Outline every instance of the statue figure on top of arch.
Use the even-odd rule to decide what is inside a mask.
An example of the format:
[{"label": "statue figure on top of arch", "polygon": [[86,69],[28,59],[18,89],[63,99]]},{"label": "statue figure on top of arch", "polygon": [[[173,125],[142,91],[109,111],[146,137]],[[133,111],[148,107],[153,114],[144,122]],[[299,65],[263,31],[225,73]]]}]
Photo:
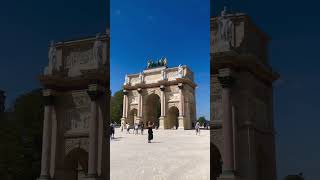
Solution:
[{"label": "statue figure on top of arch", "polygon": [[178,67],[177,78],[183,78],[184,76],[184,70],[182,66],[181,67],[181,63]]},{"label": "statue figure on top of arch", "polygon": [[129,78],[127,74],[126,73],[125,80],[125,81],[123,85],[125,85],[129,84]]},{"label": "statue figure on top of arch", "polygon": [[96,36],[96,38],[93,49],[94,60],[97,66],[98,67],[104,63],[102,61],[104,60],[102,59],[103,53],[103,45],[100,39],[100,35],[99,32]]},{"label": "statue figure on top of arch", "polygon": [[140,84],[141,83],[145,82],[144,81],[144,74],[140,72],[139,75]]},{"label": "statue figure on top of arch", "polygon": [[233,22],[227,16],[227,9],[225,6],[224,9],[221,13],[221,16],[219,18],[218,35],[218,38],[223,41],[224,41],[224,43],[230,44],[232,40],[232,32]]},{"label": "statue figure on top of arch", "polygon": [[167,78],[165,69],[161,70],[161,80],[166,80]]},{"label": "statue figure on top of arch", "polygon": [[48,65],[45,69],[44,75],[45,73],[45,75],[52,74],[57,68],[57,62],[56,51],[55,42],[52,40],[50,44],[48,55],[48,59],[49,61]]}]

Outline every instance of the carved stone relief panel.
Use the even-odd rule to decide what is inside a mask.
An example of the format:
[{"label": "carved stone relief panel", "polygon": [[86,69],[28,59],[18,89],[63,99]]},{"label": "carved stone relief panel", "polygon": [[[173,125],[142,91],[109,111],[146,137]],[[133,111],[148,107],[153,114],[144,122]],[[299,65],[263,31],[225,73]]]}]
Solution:
[{"label": "carved stone relief panel", "polygon": [[64,116],[64,127],[65,131],[71,131],[75,130],[88,129],[88,125],[91,114],[90,113],[90,99],[85,91],[74,91],[71,93],[69,93],[69,97],[71,97],[71,101],[68,107],[65,107],[63,112]]},{"label": "carved stone relief panel", "polygon": [[180,101],[180,94],[178,93],[168,93],[168,102],[171,102]]},{"label": "carved stone relief panel", "polygon": [[161,81],[161,75],[159,71],[159,74],[147,74],[144,79],[144,80],[146,84],[157,83],[160,79]]}]

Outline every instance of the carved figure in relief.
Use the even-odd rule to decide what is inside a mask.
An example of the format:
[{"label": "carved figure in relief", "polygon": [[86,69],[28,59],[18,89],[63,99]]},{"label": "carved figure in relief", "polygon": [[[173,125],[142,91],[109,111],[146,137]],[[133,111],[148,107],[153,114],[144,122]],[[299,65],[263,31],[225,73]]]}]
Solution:
[{"label": "carved figure in relief", "polygon": [[96,40],[94,44],[93,50],[95,62],[96,62],[98,66],[104,63],[102,62],[103,50],[103,45],[100,39],[100,34],[97,34],[96,36]]}]

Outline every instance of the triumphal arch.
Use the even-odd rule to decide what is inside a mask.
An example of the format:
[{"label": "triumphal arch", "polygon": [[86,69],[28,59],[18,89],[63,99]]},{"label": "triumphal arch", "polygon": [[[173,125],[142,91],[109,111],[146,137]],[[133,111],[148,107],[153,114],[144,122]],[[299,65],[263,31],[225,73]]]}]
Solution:
[{"label": "triumphal arch", "polygon": [[109,33],[86,38],[57,42],[52,41],[49,47],[49,63],[40,79],[43,89],[43,94],[45,102],[44,113],[41,172],[40,179],[72,180],[85,179],[109,179],[109,138],[107,137],[106,126],[109,120],[109,50]]},{"label": "triumphal arch", "polygon": [[121,119],[123,123],[128,123],[131,125],[142,122],[146,125],[148,121],[154,122],[156,127],[163,129],[191,129],[196,119],[196,110],[195,89],[196,85],[194,82],[194,74],[186,65],[170,68],[167,67],[167,58],[161,58],[160,60],[153,62],[154,61],[149,61],[146,69],[139,73],[126,75],[124,85],[123,92],[124,96],[123,101],[123,114]]},{"label": "triumphal arch", "polygon": [[242,13],[230,14],[224,9],[220,16],[212,17],[210,22],[211,40],[211,139],[211,176],[215,179],[268,180],[276,180],[276,172],[275,134],[273,116],[273,82],[278,79],[279,75],[269,66],[267,48],[270,38],[254,24],[247,15]]}]

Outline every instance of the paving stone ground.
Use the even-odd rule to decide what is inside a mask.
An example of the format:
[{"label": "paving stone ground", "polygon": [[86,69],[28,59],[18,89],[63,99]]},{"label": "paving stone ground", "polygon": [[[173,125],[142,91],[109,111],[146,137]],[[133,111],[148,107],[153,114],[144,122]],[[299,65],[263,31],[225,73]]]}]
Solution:
[{"label": "paving stone ground", "polygon": [[152,143],[147,143],[147,130],[144,131],[144,135],[133,135],[131,130],[131,134],[126,134],[126,131],[120,132],[120,128],[116,128],[115,139],[111,141],[110,147],[111,169],[111,180],[210,180],[210,143],[209,145],[210,135],[208,130],[202,130],[200,135],[195,135],[195,130],[154,130],[154,139]]}]

